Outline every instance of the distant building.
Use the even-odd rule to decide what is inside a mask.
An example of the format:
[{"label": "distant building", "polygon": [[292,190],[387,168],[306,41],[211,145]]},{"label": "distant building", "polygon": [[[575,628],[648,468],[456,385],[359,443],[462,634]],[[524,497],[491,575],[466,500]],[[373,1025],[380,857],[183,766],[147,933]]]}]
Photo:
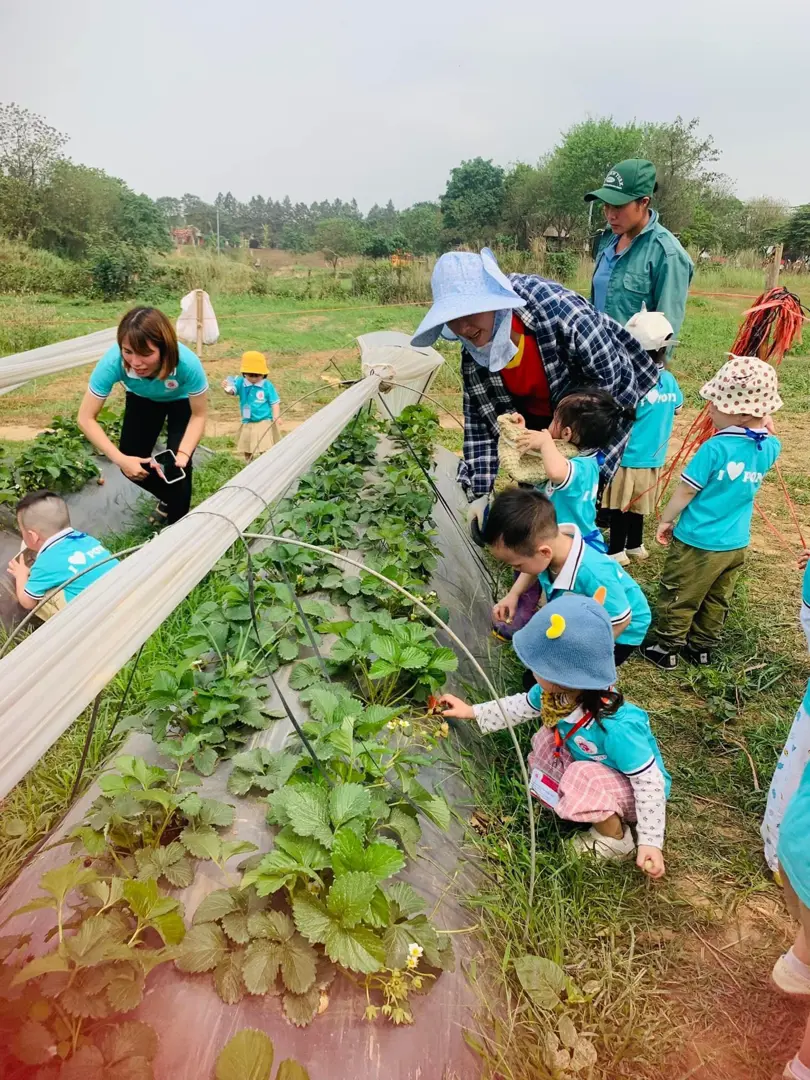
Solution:
[{"label": "distant building", "polygon": [[560,251],[564,249],[569,239],[569,233],[565,230],[560,231],[554,225],[549,225],[544,231],[543,236],[546,242],[546,247],[548,251]]},{"label": "distant building", "polygon": [[175,227],[171,229],[172,238],[176,246],[202,246],[203,242],[203,236],[200,230],[193,226],[189,227]]}]

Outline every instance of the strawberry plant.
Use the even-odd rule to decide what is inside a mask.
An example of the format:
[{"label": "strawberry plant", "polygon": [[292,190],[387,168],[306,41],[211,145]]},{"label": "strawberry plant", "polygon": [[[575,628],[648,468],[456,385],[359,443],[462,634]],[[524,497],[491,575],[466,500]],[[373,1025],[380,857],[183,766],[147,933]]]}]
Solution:
[{"label": "strawberry plant", "polygon": [[[215,1080],[270,1080],[274,1059],[274,1045],[265,1032],[254,1029],[243,1029],[231,1038],[218,1056],[215,1073]],[[275,1075],[275,1080],[310,1080],[308,1072],[294,1059],[287,1059],[281,1062]]]},{"label": "strawberry plant", "polygon": [[215,989],[222,1000],[229,1005],[237,1004],[246,995],[281,994],[284,1013],[295,1025],[304,1026],[313,1020],[319,1008],[321,993],[331,981],[335,973],[319,963],[318,955],[309,943],[297,932],[291,917],[284,912],[269,909],[269,899],[245,886],[218,890],[208,894],[195,911],[191,927],[177,953],[175,964],[179,971],[191,973],[212,972]]},{"label": "strawberry plant", "polygon": [[174,671],[157,670],[146,700],[148,711],[142,723],[163,750],[173,740],[181,740],[187,734],[197,738],[197,748],[190,758],[192,766],[203,775],[209,775],[214,771],[219,757],[229,756],[245,743],[253,731],[264,729],[278,713],[268,709],[265,700],[270,692],[265,685],[252,682],[249,661],[226,658],[223,665],[210,670],[201,670],[185,661]]},{"label": "strawberry plant", "polygon": [[84,850],[95,860],[97,869],[147,881],[165,882],[167,886],[183,888],[191,885],[195,874],[195,860],[212,860],[222,865],[235,855],[254,850],[254,846],[221,841],[217,828],[228,828],[234,821],[234,808],[228,804],[199,796],[193,789],[200,784],[194,775],[184,770],[183,765],[196,753],[197,739],[186,735],[184,744],[168,748],[178,762],[173,772],[128,755],[116,758],[116,771],[103,775],[98,780],[103,793],[94,801],[83,824],[72,831],[67,839],[73,842],[73,851]]},{"label": "strawberry plant", "polygon": [[352,513],[345,503],[328,499],[313,499],[300,502],[294,502],[282,508],[274,517],[275,526],[281,536],[287,531],[296,536],[306,537],[308,542],[336,550],[353,546],[357,540],[356,528]]},{"label": "strawberry plant", "polygon": [[[364,471],[362,467],[354,463],[345,462],[332,465],[328,470],[319,468],[310,472],[300,481],[296,494],[296,502],[331,500],[341,498],[352,499],[366,484]],[[350,503],[346,510],[351,514],[352,508]]]},{"label": "strawberry plant", "polygon": [[393,443],[409,454],[414,451],[426,468],[432,464],[432,454],[439,430],[439,422],[437,414],[429,408],[418,404],[406,406],[395,420],[391,420],[387,426],[387,434]]},{"label": "strawberry plant", "polygon": [[140,881],[115,877],[105,879],[77,859],[44,874],[40,881],[41,894],[8,918],[33,910],[48,909],[54,911],[54,925],[45,940],[56,940],[53,949],[28,961],[8,959],[28,946],[28,937],[3,939],[4,964],[0,976],[0,992],[4,1000],[0,1016],[0,1066],[3,1076],[13,1080],[30,1077],[34,1068],[43,1080],[67,1080],[116,1074],[152,1080],[157,1038],[150,1026],[137,1022],[111,1023],[115,1017],[132,1011],[142,1002],[147,976],[157,966],[172,959],[186,932],[179,902],[162,894],[154,880]]}]

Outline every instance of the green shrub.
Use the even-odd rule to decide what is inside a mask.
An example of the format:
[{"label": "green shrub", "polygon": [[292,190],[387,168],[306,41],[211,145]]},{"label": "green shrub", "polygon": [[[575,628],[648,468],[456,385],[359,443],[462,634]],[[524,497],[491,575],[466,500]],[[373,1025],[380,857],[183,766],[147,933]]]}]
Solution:
[{"label": "green shrub", "polygon": [[570,251],[549,252],[545,254],[543,261],[544,276],[568,285],[573,282],[579,270],[579,257],[576,252]]},{"label": "green shrub", "polygon": [[133,295],[135,288],[135,283],[141,275],[147,274],[149,267],[148,256],[141,250],[124,243],[113,241],[91,247],[89,254],[89,267],[94,291],[106,300],[116,299]]},{"label": "green shrub", "polygon": [[76,295],[86,291],[89,281],[86,269],[80,265],[61,258],[49,252],[33,248],[21,243],[15,243],[0,239],[0,293],[23,295],[35,293],[56,293],[66,295]]}]

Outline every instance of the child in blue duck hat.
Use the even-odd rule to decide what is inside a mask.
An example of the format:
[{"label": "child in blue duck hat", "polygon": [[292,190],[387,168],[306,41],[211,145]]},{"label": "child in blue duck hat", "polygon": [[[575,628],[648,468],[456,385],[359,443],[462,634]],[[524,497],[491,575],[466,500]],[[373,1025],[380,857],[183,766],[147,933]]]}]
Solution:
[{"label": "child in blue duck hat", "polygon": [[[625,701],[614,685],[616,678],[611,620],[601,604],[588,597],[566,593],[544,606],[512,640],[517,656],[534,674],[536,685],[526,694],[518,694],[472,706],[451,694],[441,697],[446,717],[475,720],[485,734],[507,727],[505,716],[513,725],[529,721],[540,722],[528,759],[532,794],[564,820],[589,823],[590,828],[574,837],[574,851],[609,860],[624,860],[635,855],[637,865],[652,878],[661,878],[666,870],[663,855],[666,803],[671,783],[645,711]],[[636,824],[636,841],[629,823]]]}]

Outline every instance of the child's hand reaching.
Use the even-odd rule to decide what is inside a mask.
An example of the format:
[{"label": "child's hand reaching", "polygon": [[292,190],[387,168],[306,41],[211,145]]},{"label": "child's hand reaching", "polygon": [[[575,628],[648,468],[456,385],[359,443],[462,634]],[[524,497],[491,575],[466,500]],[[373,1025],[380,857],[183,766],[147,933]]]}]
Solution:
[{"label": "child's hand reaching", "polygon": [[442,713],[445,717],[470,720],[475,719],[475,714],[472,706],[467,704],[461,699],[452,695],[446,694],[439,697],[439,702],[442,707]]},{"label": "child's hand reaching", "polygon": [[519,597],[511,590],[502,599],[495,604],[492,610],[492,615],[495,622],[511,623],[515,615],[519,601]]},{"label": "child's hand reaching", "polygon": [[673,535],[674,523],[661,521],[658,525],[656,532],[656,541],[663,546],[669,546]]},{"label": "child's hand reaching", "polygon": [[546,444],[553,441],[548,429],[538,430],[530,430],[523,428],[516,436],[515,443],[518,449],[521,453],[525,453],[529,451],[540,452]]},{"label": "child's hand reaching", "polygon": [[662,878],[665,873],[665,865],[662,851],[655,847],[644,845],[638,845],[636,863],[639,868],[650,877],[656,880]]},{"label": "child's hand reaching", "polygon": [[798,557],[798,567],[800,570],[804,570],[810,560],[810,549],[804,549]]}]

